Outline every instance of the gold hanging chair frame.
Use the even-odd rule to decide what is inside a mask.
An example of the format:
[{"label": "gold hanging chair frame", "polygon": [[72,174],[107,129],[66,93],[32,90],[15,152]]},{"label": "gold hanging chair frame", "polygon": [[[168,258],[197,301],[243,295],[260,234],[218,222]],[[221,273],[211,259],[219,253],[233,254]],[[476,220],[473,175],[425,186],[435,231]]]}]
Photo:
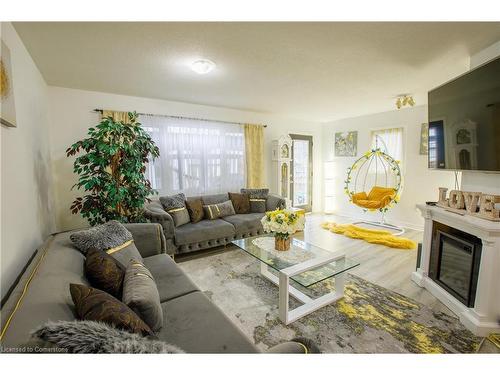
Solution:
[{"label": "gold hanging chair frame", "polygon": [[[375,141],[375,148],[367,152],[355,161],[352,166],[347,169],[347,175],[345,181],[344,191],[348,196],[350,202],[360,207],[365,211],[378,211],[382,214],[380,222],[372,221],[360,221],[352,224],[367,224],[371,226],[380,227],[392,230],[394,235],[400,235],[404,233],[404,228],[390,224],[385,221],[385,213],[396,204],[398,203],[402,192],[403,184],[403,179],[400,166],[400,162],[387,154],[387,148],[382,138],[377,135]],[[367,178],[371,173],[374,178],[374,182],[368,194],[366,189],[367,183]],[[379,141],[384,147],[383,151],[378,145]],[[374,169],[375,173],[370,172]]]}]

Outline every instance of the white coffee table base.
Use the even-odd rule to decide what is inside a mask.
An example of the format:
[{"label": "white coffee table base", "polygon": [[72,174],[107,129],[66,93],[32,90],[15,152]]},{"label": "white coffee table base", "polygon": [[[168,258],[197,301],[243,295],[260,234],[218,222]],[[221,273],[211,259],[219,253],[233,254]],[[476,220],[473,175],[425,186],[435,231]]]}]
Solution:
[{"label": "white coffee table base", "polygon": [[[287,325],[306,315],[340,299],[344,297],[344,292],[346,272],[342,272],[335,276],[335,291],[326,294],[316,299],[311,298],[290,285],[290,278],[296,275],[332,262],[340,259],[345,258],[345,254],[336,254],[332,253],[332,257],[317,258],[281,270],[278,277],[268,271],[268,265],[261,261],[261,275],[268,279],[279,287],[279,316],[282,322]],[[292,310],[289,309],[289,297],[290,295],[304,304]]]}]

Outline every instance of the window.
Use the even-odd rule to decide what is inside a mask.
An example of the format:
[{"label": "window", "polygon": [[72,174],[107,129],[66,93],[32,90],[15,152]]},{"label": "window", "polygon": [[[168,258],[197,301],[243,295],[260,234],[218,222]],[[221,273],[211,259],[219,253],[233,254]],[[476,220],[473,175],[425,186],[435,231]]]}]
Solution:
[{"label": "window", "polygon": [[149,115],[141,115],[139,119],[146,131],[148,131],[160,150],[160,157],[148,165],[147,175],[151,182],[154,189],[158,190],[161,196],[183,191],[186,195],[212,194],[238,190],[245,185],[244,133],[242,125],[220,122]]},{"label": "window", "polygon": [[391,128],[387,129],[384,129],[372,131],[372,148],[379,148],[390,156],[394,159],[398,161],[403,161],[404,154],[403,145],[403,128]]},{"label": "window", "polygon": [[[371,135],[372,143],[372,149],[380,148],[384,152],[397,161],[402,162],[404,154],[403,147],[403,128],[389,128],[372,131]],[[363,180],[363,191],[366,191],[366,186],[377,186],[394,187],[396,183],[396,179],[395,175],[389,172],[391,165],[385,160],[379,156],[371,159],[367,167],[368,172]]]}]

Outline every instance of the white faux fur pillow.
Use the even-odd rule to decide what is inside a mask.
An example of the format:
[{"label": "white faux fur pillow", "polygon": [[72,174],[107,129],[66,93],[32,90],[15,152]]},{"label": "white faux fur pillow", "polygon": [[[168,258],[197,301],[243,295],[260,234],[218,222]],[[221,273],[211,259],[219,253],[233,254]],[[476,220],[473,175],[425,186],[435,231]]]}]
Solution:
[{"label": "white faux fur pillow", "polygon": [[175,346],[159,340],[143,337],[137,334],[117,329],[103,322],[99,322],[87,320],[76,321],[69,321],[49,322],[36,329],[32,334],[33,339],[37,339],[55,346],[64,350],[70,353],[126,353],[134,354],[163,353],[184,353],[182,350]]}]

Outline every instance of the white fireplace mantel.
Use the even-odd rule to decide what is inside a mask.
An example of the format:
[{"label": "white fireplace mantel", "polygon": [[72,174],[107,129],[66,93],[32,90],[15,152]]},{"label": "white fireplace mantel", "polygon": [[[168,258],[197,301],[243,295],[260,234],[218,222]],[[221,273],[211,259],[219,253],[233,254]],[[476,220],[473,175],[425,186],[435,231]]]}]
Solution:
[{"label": "white fireplace mantel", "polygon": [[[463,324],[476,335],[485,336],[492,332],[500,332],[500,222],[495,222],[471,216],[457,214],[439,207],[422,204],[417,206],[425,220],[424,233],[420,263],[420,267],[412,275],[412,280],[420,286],[426,289],[455,313]],[[482,247],[479,273],[474,306],[470,308],[464,305],[431,279],[429,275],[430,256],[433,220],[435,221],[471,234],[481,239]]]}]

